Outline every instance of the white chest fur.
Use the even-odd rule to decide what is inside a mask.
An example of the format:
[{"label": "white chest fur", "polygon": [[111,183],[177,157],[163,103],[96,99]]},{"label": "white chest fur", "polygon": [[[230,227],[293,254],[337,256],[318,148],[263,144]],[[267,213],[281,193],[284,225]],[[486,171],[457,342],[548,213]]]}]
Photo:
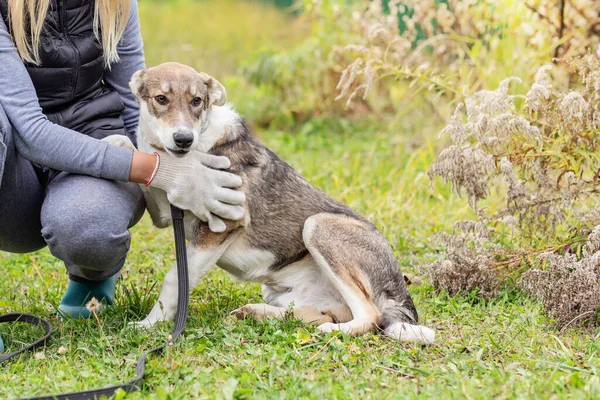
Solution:
[{"label": "white chest fur", "polygon": [[250,247],[244,238],[240,238],[230,245],[218,261],[217,265],[231,274],[238,279],[246,281],[262,282],[270,274],[269,270],[269,266],[275,262],[275,257],[271,252]]}]

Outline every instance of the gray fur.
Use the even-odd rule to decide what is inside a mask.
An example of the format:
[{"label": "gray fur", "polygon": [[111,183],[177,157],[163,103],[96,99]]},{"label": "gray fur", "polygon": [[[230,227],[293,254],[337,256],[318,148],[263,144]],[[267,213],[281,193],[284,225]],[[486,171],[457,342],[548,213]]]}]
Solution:
[{"label": "gray fur", "polygon": [[230,171],[239,174],[245,182],[243,189],[246,194],[250,223],[245,229],[250,244],[254,247],[272,252],[278,259],[270,268],[277,271],[298,261],[298,256],[308,254],[302,235],[305,222],[311,216],[323,213],[340,214],[359,221],[364,227],[363,232],[353,232],[338,226],[329,227],[328,237],[323,239],[341,250],[339,254],[325,254],[331,261],[332,266],[336,264],[336,258],[343,254],[353,257],[355,264],[367,277],[373,292],[373,302],[380,307],[381,316],[378,325],[383,329],[392,322],[399,321],[414,323],[418,322],[418,314],[408,293],[402,273],[392,250],[385,238],[374,225],[345,205],[333,199],[312,185],[268,148],[253,138],[245,121],[240,116],[239,123],[231,127],[236,132],[230,132],[230,140],[215,146],[210,150],[210,154],[226,156],[232,161]]}]

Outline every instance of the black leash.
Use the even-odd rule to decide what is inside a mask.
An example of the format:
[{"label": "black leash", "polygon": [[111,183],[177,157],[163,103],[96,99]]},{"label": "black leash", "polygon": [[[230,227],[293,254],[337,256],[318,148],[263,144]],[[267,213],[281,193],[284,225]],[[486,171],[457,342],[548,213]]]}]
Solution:
[{"label": "black leash", "polygon": [[17,322],[23,322],[41,326],[45,331],[45,336],[30,344],[20,349],[13,352],[0,354],[0,363],[4,362],[12,357],[28,350],[32,350],[46,344],[52,333],[52,327],[49,322],[34,315],[21,313],[10,313],[8,314],[0,315],[0,323]]},{"label": "black leash", "polygon": [[[188,271],[184,225],[183,220],[183,211],[171,205],[176,252],[178,283],[178,303],[174,330],[167,342],[140,355],[137,361],[136,374],[135,379],[119,384],[109,386],[99,389],[63,394],[28,398],[22,400],[83,400],[96,399],[102,396],[111,397],[119,388],[129,393],[141,390],[143,382],[147,357],[149,354],[161,351],[179,337],[184,329],[188,313],[189,293]],[[52,334],[52,326],[47,321],[32,315],[19,313],[10,314],[0,315],[0,323],[11,322],[24,322],[40,326],[47,332],[44,337],[31,344],[16,351],[0,355],[0,363],[7,360],[16,355],[28,350],[32,350],[46,343]]]}]

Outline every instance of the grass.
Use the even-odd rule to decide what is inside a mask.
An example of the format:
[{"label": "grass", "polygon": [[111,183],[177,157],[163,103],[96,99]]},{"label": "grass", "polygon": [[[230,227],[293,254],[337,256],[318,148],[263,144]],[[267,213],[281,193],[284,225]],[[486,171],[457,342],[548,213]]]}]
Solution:
[{"label": "grass", "polygon": [[[342,335],[319,335],[316,329],[293,320],[258,322],[251,320],[239,321],[228,315],[231,310],[247,303],[260,301],[258,285],[236,283],[221,271],[215,270],[193,291],[190,316],[184,336],[162,355],[151,357],[143,391],[125,397],[129,399],[246,398],[371,398],[375,399],[432,398],[596,398],[600,396],[599,335],[573,330],[558,333],[538,305],[517,291],[505,292],[498,300],[484,301],[468,294],[452,298],[442,293],[435,293],[429,283],[409,288],[424,323],[437,329],[437,344],[428,347],[395,342],[374,334],[353,338]],[[116,307],[100,316],[99,321],[60,320],[54,316],[67,281],[63,265],[46,250],[24,255],[1,253],[0,312],[26,311],[49,319],[57,330],[38,358],[28,352],[0,367],[0,399],[55,393],[99,387],[133,378],[138,352],[152,348],[168,336],[172,324],[162,323],[150,332],[127,328],[127,322],[143,317],[155,300],[163,276],[175,261],[170,230],[154,230],[146,216],[132,231],[132,246],[119,287]],[[450,194],[448,187],[437,183],[431,189],[425,172],[439,150],[436,123],[419,118],[383,128],[372,121],[355,123],[314,119],[293,132],[273,130],[257,132],[261,140],[321,189],[354,208],[379,226],[389,240],[406,272],[439,248],[428,239],[437,231],[450,230],[454,221],[471,216],[465,200]],[[141,3],[148,55],[155,54],[154,62],[181,58],[153,43],[146,22],[164,13],[169,16],[189,3],[160,5],[145,1]],[[15,349],[40,334],[36,329],[19,325],[0,325],[0,332],[10,349]],[[240,61],[222,61],[233,71]],[[61,345],[68,351],[58,355]]]},{"label": "grass", "polygon": [[[151,358],[144,392],[127,398],[183,399],[192,397],[223,398],[408,398],[413,397],[528,398],[551,397],[593,398],[600,390],[597,338],[575,330],[558,334],[538,306],[519,293],[506,293],[498,300],[485,302],[470,296],[452,298],[434,292],[429,284],[409,288],[421,315],[423,323],[437,328],[438,344],[428,347],[394,342],[374,334],[352,339],[343,335],[321,336],[315,329],[292,320],[258,323],[252,320],[238,321],[228,316],[229,311],[245,303],[260,301],[258,285],[234,283],[224,272],[214,270],[193,293],[190,317],[185,336],[164,355]],[[0,311],[29,311],[50,319],[58,329],[44,352],[45,360],[38,360],[28,353],[5,365],[0,374],[0,398],[60,392],[100,386],[133,377],[136,355],[165,339],[172,325],[164,323],[151,332],[131,330],[125,324],[147,313],[159,289],[154,285],[174,262],[170,230],[154,230],[146,217],[133,231],[132,246],[116,308],[96,321],[61,321],[53,316],[66,282],[63,266],[45,250],[31,255],[3,255],[1,261],[5,275],[0,285]],[[448,195],[445,188],[430,189],[424,171],[434,156],[435,146],[428,139],[411,152],[406,151],[407,138],[387,132],[359,133],[361,127],[348,127],[346,135],[320,125],[313,130],[293,135],[275,131],[262,132],[262,139],[314,183],[376,222],[389,238],[405,270],[412,272],[409,261],[436,249],[426,240],[434,231],[451,228],[452,221],[467,213],[464,202]],[[33,336],[30,330],[0,328],[12,349]],[[57,354],[60,345],[69,349],[65,355]]]}]

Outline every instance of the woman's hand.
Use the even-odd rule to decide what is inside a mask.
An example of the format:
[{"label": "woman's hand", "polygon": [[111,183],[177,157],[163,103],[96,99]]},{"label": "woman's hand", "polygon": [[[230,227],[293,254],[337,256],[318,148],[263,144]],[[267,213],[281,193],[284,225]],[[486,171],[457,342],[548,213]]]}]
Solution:
[{"label": "woman's hand", "polygon": [[[244,214],[245,193],[233,189],[242,186],[242,180],[238,175],[218,170],[230,168],[230,162],[227,158],[203,153],[196,153],[179,158],[162,152],[157,152],[159,157],[136,151],[133,157],[129,181],[145,184],[150,181],[149,186],[164,190],[170,203],[184,210],[189,210],[200,219],[208,223],[212,232],[224,232],[227,226],[219,217],[231,220],[241,220]],[[130,140],[124,136],[111,135],[103,140],[117,146],[134,148]]]},{"label": "woman's hand", "polygon": [[233,189],[242,186],[242,179],[237,175],[219,170],[230,168],[230,162],[228,158],[202,153],[196,153],[179,158],[160,151],[159,155],[160,159],[156,173],[149,186],[164,190],[170,203],[182,209],[189,210],[200,219],[208,223],[212,232],[222,232],[226,230],[226,225],[219,217],[231,220],[241,220],[244,214],[245,193]]}]

